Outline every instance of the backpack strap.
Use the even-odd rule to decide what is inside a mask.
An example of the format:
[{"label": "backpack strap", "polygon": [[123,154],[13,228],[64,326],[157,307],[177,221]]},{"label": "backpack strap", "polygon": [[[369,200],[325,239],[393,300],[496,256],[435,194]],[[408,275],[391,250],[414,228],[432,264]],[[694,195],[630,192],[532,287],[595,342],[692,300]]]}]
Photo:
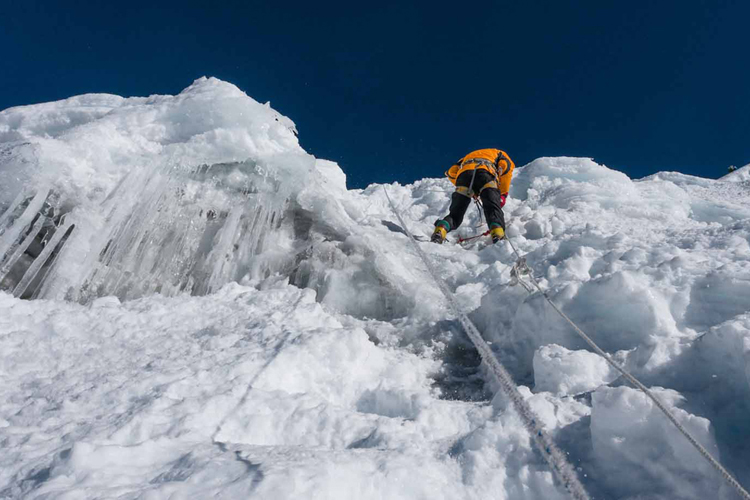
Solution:
[{"label": "backpack strap", "polygon": [[[498,179],[508,173],[510,169],[510,160],[504,152],[498,149],[498,153],[495,160],[494,165],[495,163],[496,174]],[[505,169],[501,170],[499,163],[502,159],[506,163]]]}]

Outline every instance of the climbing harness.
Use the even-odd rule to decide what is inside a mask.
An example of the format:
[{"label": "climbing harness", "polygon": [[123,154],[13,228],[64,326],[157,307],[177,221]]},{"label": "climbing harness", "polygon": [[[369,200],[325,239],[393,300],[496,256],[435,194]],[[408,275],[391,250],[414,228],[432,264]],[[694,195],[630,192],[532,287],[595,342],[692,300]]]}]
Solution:
[{"label": "climbing harness", "polygon": [[526,262],[526,258],[520,257],[516,261],[511,268],[510,274],[511,278],[509,284],[511,286],[515,286],[519,284],[529,293],[533,292],[532,285],[524,280],[524,277],[530,275],[531,271]]},{"label": "climbing harness", "polygon": [[484,223],[483,210],[483,206],[481,202],[478,198],[474,197],[474,202],[478,212],[479,222],[475,227],[476,228],[481,227]]},{"label": "climbing harness", "polygon": [[[484,158],[479,157],[475,158],[464,158],[459,165],[459,172],[462,170],[464,165],[471,164],[477,165],[473,169],[476,170],[479,165],[486,167],[498,181],[503,176],[509,172],[511,163],[510,160],[504,152],[499,151],[494,162]],[[501,170],[500,165],[500,161],[504,161],[506,165],[504,169]],[[461,174],[457,174],[456,178]],[[470,187],[473,183],[473,176],[472,179],[472,183]]]},{"label": "climbing harness", "polygon": [[387,199],[394,214],[407,234],[418,255],[426,267],[439,289],[446,298],[449,304],[471,341],[477,349],[481,357],[496,379],[501,389],[513,406],[523,422],[531,437],[534,444],[559,481],[570,493],[575,500],[590,500],[589,496],[563,452],[557,447],[547,433],[543,430],[539,419],[519,391],[508,372],[494,355],[491,349],[471,320],[463,312],[445,283],[406,225],[401,215],[388,195],[387,188],[383,186]]},{"label": "climbing harness", "polygon": [[581,329],[551,300],[546,291],[542,289],[528,265],[525,258],[521,256],[510,237],[506,235],[506,239],[518,258],[511,271],[511,285],[515,276],[516,282],[522,284],[531,294],[534,290],[520,278],[521,275],[528,276],[534,288],[538,290],[554,310],[571,325],[578,335],[598,354],[611,366],[619,372],[635,387],[643,392],[697,450],[745,500],[750,500],[750,494],[731,475],[681,424],[667,407],[642,383],[614,360],[604,351]]}]

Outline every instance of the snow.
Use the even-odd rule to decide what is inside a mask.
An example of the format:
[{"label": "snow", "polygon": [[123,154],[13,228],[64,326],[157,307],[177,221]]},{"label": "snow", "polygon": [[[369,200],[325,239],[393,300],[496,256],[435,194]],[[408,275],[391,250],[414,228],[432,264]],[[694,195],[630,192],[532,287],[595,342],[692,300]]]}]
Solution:
[{"label": "snow", "polygon": [[[730,498],[734,496],[710,466],[644,394],[630,387],[604,388],[595,391],[592,396],[591,431],[594,457],[599,477],[614,490],[627,491],[631,494],[652,495],[657,492],[663,495],[679,498],[689,497],[704,498]],[[719,451],[711,433],[708,420],[691,414],[675,406],[681,397],[674,391],[653,387],[652,391],[667,405],[679,421],[712,455],[717,456]]]},{"label": "snow", "polygon": [[722,177],[721,180],[731,182],[746,182],[750,181],[750,164],[736,170]]},{"label": "snow", "polygon": [[617,379],[620,374],[607,363],[605,359],[594,353],[585,350],[571,351],[555,344],[541,346],[535,353],[533,361],[534,379],[534,386],[536,390],[550,392],[560,396],[569,395],[576,395],[590,392]]},{"label": "snow", "polygon": [[[381,185],[347,191],[345,175],[335,163],[314,158],[299,147],[293,122],[224,81],[203,77],[176,96],[133,98],[96,94],[0,111],[0,443],[0,498],[447,498],[567,499],[567,495],[533,447],[521,421],[495,386],[390,210]],[[750,165],[715,181],[666,171],[637,181],[586,158],[541,158],[517,170],[506,209],[509,235],[552,300],[603,348],[652,388],[683,424],[746,486],[750,481],[750,225]],[[517,384],[544,427],[567,454],[593,498],[633,499],[734,498],[734,494],[647,398],[624,383],[537,294],[512,285],[510,270],[516,259],[509,245],[478,240],[463,246],[420,243]],[[446,179],[425,179],[408,186],[385,186],[413,233],[426,236],[449,204],[451,185]],[[472,235],[484,230],[473,208],[457,234]]]}]

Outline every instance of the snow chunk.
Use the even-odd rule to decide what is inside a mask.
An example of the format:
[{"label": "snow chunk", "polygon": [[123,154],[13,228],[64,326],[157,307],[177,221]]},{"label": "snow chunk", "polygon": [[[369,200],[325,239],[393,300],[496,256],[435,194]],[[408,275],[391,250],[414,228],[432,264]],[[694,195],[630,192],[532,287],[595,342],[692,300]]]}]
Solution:
[{"label": "snow chunk", "polygon": [[516,199],[525,200],[534,208],[544,203],[550,203],[559,208],[567,208],[586,205],[610,208],[632,201],[637,195],[632,181],[624,174],[596,163],[590,159],[561,157],[554,158],[540,158],[520,169],[512,183],[510,195]]},{"label": "snow chunk", "polygon": [[572,351],[558,345],[552,344],[540,348],[535,353],[533,362],[536,391],[546,391],[554,393],[560,396],[567,395],[574,395],[590,391],[600,386],[614,381],[620,374],[613,368],[599,355],[585,350]]},{"label": "snow chunk", "polygon": [[328,189],[339,192],[346,191],[346,175],[336,163],[331,161],[326,160],[316,159],[315,168],[320,175],[324,182],[328,184]]},{"label": "snow chunk", "polygon": [[[637,366],[645,368],[649,370],[668,362],[681,352],[680,337],[676,322],[671,313],[669,304],[665,297],[651,286],[647,278],[635,273],[621,271],[595,280],[591,280],[582,285],[572,301],[564,307],[570,316],[583,330],[592,332],[594,340],[607,352],[614,352],[620,350],[629,350],[644,346],[651,347],[636,352],[633,360]],[[643,262],[644,256],[638,256],[638,252],[631,251],[630,255],[624,254],[622,258]],[[583,339],[577,339],[575,345],[583,345]]]},{"label": "snow chunk", "polygon": [[750,267],[748,270],[736,269],[730,269],[714,271],[696,281],[691,289],[690,300],[685,319],[693,327],[703,330],[722,323],[748,311],[750,304]]},{"label": "snow chunk", "polygon": [[67,131],[99,119],[128,102],[133,103],[135,99],[128,100],[119,96],[107,94],[86,94],[54,102],[8,108],[0,113],[0,142],[9,142],[13,140],[27,140],[36,136],[56,137]]},{"label": "snow chunk", "polygon": [[[730,498],[727,487],[713,468],[668,420],[647,396],[635,389],[624,387],[613,388],[603,387],[594,392],[592,398],[591,431],[594,455],[602,482],[610,488],[611,496],[622,497],[633,497],[646,494],[649,498],[676,498],[685,499]],[[720,455],[707,419],[691,414],[676,406],[684,399],[676,391],[655,387],[651,389],[687,430],[716,458]]]}]

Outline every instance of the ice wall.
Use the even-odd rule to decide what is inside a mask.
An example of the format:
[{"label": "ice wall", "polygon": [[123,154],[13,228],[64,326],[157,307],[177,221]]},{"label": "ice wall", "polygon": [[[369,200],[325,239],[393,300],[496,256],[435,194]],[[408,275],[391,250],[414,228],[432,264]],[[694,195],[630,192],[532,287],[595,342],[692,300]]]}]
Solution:
[{"label": "ice wall", "polygon": [[176,96],[126,98],[101,94],[81,96],[58,102],[10,109],[0,113],[0,289],[24,298],[58,298],[86,303],[97,297],[112,295],[124,300],[150,295],[207,294],[230,282],[255,283],[275,274],[293,284],[314,289],[322,303],[359,317],[389,318],[409,315],[416,297],[430,294],[403,283],[401,263],[383,257],[385,242],[370,242],[357,226],[364,215],[356,194],[347,191],[344,173],[335,163],[315,159],[299,147],[294,124],[268,106],[256,102],[231,84],[203,77]]},{"label": "ice wall", "polygon": [[230,281],[265,276],[285,266],[294,255],[294,199],[307,185],[316,160],[299,148],[293,123],[267,106],[256,102],[231,84],[203,77],[178,95],[128,99],[102,94],[87,95],[52,103],[7,109],[0,116],[0,287],[20,297],[64,298],[86,302],[96,296],[115,295],[124,299],[156,293],[171,295],[181,292],[203,295]]}]

